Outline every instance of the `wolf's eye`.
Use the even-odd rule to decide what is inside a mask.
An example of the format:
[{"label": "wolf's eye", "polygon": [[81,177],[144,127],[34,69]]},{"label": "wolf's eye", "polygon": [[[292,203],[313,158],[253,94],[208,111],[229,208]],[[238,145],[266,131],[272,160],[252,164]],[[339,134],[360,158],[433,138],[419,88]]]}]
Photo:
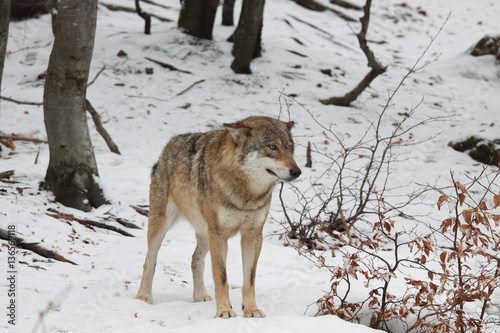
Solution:
[{"label": "wolf's eye", "polygon": [[274,144],[270,144],[272,145],[268,145],[268,148],[272,150],[277,150],[277,146]]}]

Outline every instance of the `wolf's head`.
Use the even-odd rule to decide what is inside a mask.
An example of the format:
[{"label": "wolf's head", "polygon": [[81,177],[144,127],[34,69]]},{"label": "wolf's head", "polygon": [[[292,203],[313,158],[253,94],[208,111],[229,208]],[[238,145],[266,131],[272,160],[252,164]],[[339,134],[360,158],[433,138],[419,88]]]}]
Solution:
[{"label": "wolf's head", "polygon": [[290,130],[295,125],[293,121],[287,122],[283,122],[279,120],[267,117],[250,117],[235,123],[223,124],[229,130],[241,159],[241,168],[252,181],[260,183],[264,185],[281,181],[291,181],[299,177],[301,172],[293,157],[294,146]]}]

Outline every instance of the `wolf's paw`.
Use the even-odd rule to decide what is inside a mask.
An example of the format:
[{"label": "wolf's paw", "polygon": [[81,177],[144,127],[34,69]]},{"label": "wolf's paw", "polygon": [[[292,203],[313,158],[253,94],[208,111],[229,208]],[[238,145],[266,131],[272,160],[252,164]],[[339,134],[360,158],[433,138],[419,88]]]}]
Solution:
[{"label": "wolf's paw", "polygon": [[205,295],[201,295],[193,296],[194,303],[195,302],[205,302],[210,301],[213,299],[207,294],[203,294]]},{"label": "wolf's paw", "polygon": [[229,318],[235,317],[238,315],[235,312],[230,309],[228,310],[218,311],[215,317],[218,318],[228,319]]},{"label": "wolf's paw", "polygon": [[247,318],[264,318],[265,316],[264,312],[262,310],[258,309],[250,309],[248,310],[244,310],[244,317]]},{"label": "wolf's paw", "polygon": [[136,299],[141,300],[149,304],[150,304],[154,303],[152,301],[152,297],[151,295],[137,294]]}]

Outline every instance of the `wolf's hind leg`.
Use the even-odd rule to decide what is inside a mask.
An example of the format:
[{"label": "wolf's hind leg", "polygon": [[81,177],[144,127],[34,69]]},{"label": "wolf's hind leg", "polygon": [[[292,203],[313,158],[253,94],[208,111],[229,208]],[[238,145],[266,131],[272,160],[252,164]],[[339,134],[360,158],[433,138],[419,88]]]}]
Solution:
[{"label": "wolf's hind leg", "polygon": [[144,268],[141,284],[138,292],[136,298],[152,304],[152,283],[159,249],[166,233],[175,222],[179,219],[180,215],[178,209],[173,200],[168,200],[166,185],[166,181],[162,180],[157,171],[153,176],[150,191],[150,209],[148,221],[148,229],[147,236],[148,250],[143,268]]},{"label": "wolf's hind leg", "polygon": [[193,277],[193,283],[194,287],[193,294],[193,298],[194,302],[199,302],[210,301],[212,298],[208,294],[205,287],[204,282],[204,277],[205,257],[209,250],[208,237],[197,232],[196,233],[197,245],[192,257],[192,261],[191,265]]}]

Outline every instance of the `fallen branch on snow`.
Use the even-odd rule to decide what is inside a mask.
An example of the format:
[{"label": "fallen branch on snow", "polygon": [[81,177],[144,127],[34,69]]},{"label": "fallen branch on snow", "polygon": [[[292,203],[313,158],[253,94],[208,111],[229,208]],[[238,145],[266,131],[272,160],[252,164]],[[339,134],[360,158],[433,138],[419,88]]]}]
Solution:
[{"label": "fallen branch on snow", "polygon": [[[99,1],[99,4],[103,6],[112,11],[123,11],[131,13],[137,13],[137,11],[135,9],[128,7],[110,4],[104,3]],[[167,18],[162,17],[154,14],[150,14],[150,16],[155,18],[161,21],[162,22],[172,22],[172,20]]]},{"label": "fallen branch on snow", "polygon": [[21,137],[13,134],[13,135],[8,136],[4,135],[0,135],[0,139],[6,140],[19,141],[27,141],[35,143],[48,143],[48,141],[35,138],[27,137]]},{"label": "fallen branch on snow", "polygon": [[128,228],[135,229],[141,229],[141,228],[129,221],[123,218],[118,217],[112,214],[110,214],[108,213],[110,217],[109,218],[105,218],[106,220],[111,219],[115,220],[118,223]]},{"label": "fallen branch on snow", "polygon": [[179,96],[183,94],[192,88],[196,85],[205,81],[204,79],[197,81],[192,84],[187,88],[177,94],[176,96]]},{"label": "fallen branch on snow", "polygon": [[77,222],[95,231],[94,227],[108,230],[113,231],[128,237],[134,237],[133,235],[119,228],[105,224],[100,222],[83,219],[77,218],[69,214],[65,214],[50,208],[47,210],[53,213],[45,213],[49,216],[57,219]]},{"label": "fallen branch on snow", "polygon": [[148,210],[141,208],[140,207],[131,205],[130,207],[137,211],[140,214],[147,217],[149,216],[149,214]]},{"label": "fallen branch on snow", "polygon": [[43,257],[69,263],[74,265],[78,265],[77,264],[67,259],[60,255],[56,252],[45,248],[39,245],[39,243],[30,243],[23,239],[14,235],[14,236],[4,229],[0,228],[0,239],[7,240],[5,241],[10,241],[14,240],[16,244],[16,247],[31,251]]},{"label": "fallen branch on snow", "polygon": [[292,1],[305,8],[314,11],[322,12],[326,10],[328,10],[339,16],[341,18],[347,21],[351,22],[355,22],[356,20],[340,11],[329,7],[322,4],[314,0],[292,0]]},{"label": "fallen branch on snow", "polygon": [[3,96],[0,96],[0,99],[11,102],[22,105],[29,105],[42,106],[43,104],[44,103],[34,102],[26,101],[22,101],[7,97]]},{"label": "fallen branch on snow", "polygon": [[188,74],[192,74],[192,72],[179,69],[174,66],[167,63],[162,62],[157,60],[152,59],[148,57],[146,57],[144,58],[159,65],[164,68],[166,68],[173,71],[177,71]]}]

